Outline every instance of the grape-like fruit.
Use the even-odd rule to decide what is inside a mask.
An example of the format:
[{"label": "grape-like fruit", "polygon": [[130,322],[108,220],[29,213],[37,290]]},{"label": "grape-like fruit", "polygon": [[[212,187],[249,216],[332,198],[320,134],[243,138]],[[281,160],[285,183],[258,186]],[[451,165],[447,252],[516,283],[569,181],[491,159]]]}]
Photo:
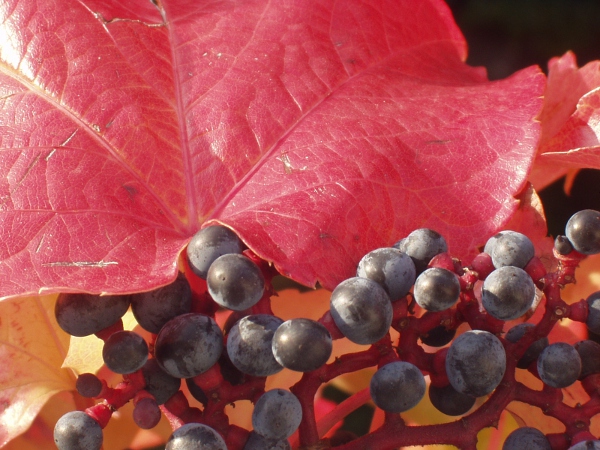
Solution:
[{"label": "grape-like fruit", "polygon": [[451,416],[457,416],[465,414],[472,408],[476,401],[476,398],[456,391],[450,384],[442,387],[429,386],[429,399],[434,407],[444,414]]},{"label": "grape-like fruit", "polygon": [[207,280],[208,290],[214,301],[220,305],[231,310],[238,311],[243,311],[255,305],[261,298],[263,294],[265,285],[265,281],[262,273],[258,266],[248,258],[242,255],[236,254],[227,254],[216,259],[208,270]]},{"label": "grape-like fruit", "polygon": [[227,352],[233,365],[242,372],[254,376],[265,377],[276,373],[284,369],[273,356],[272,345],[273,336],[278,327],[284,322],[280,319],[268,314],[259,314],[245,317],[236,322],[229,332],[227,340]]},{"label": "grape-like fruit", "polygon": [[54,441],[59,450],[98,450],[102,447],[103,439],[102,429],[98,423],[83,411],[73,411],[67,413],[60,418],[56,424],[54,430]]},{"label": "grape-like fruit", "polygon": [[[525,369],[529,367],[531,363],[537,360],[538,357],[542,350],[547,347],[549,342],[547,337],[544,336],[531,344],[517,363],[517,368]],[[515,343],[520,340],[528,329],[533,329],[535,325],[528,323],[522,323],[513,327],[506,333],[505,337],[509,342]]]},{"label": "grape-like fruit", "polygon": [[393,317],[393,309],[389,297],[381,285],[375,281],[368,278],[355,277],[343,281],[332,292],[330,302],[330,312],[333,319],[338,328],[349,340],[358,344],[371,344],[383,338],[390,328]]},{"label": "grape-like fruit", "polygon": [[458,392],[475,397],[483,396],[492,392],[501,381],[506,369],[506,356],[505,351],[499,339],[491,333],[481,330],[472,330],[464,333],[455,339],[449,348],[446,358],[446,370],[450,383]]},{"label": "grape-like fruit", "polygon": [[448,248],[445,239],[440,234],[433,230],[426,228],[422,228],[413,231],[405,238],[397,242],[394,247],[410,256],[414,263],[417,275],[423,272],[427,267],[432,258],[438,254],[447,252]]},{"label": "grape-like fruit", "polygon": [[566,236],[560,235],[556,237],[554,244],[554,248],[559,255],[567,255],[574,250],[573,246]]},{"label": "grape-like fruit", "polygon": [[380,367],[370,380],[370,394],[373,401],[378,407],[387,412],[398,413],[411,409],[419,403],[425,393],[426,387],[426,383],[423,375],[419,369],[411,363],[403,361],[396,361]]},{"label": "grape-like fruit", "polygon": [[152,394],[159,405],[163,404],[173,396],[179,389],[181,384],[181,380],[166,373],[154,358],[148,360],[142,368],[142,373],[146,382],[145,390]]},{"label": "grape-like fruit", "polygon": [[552,450],[549,442],[545,435],[540,430],[531,427],[523,427],[515,430],[509,434],[503,445],[502,450]]},{"label": "grape-like fruit", "polygon": [[210,317],[195,313],[189,313],[177,317],[168,322],[161,330],[157,337],[155,345],[155,356],[157,361],[168,374],[178,378],[190,378],[205,372],[215,364],[220,357],[223,347],[223,336],[216,322]]},{"label": "grape-like fruit", "polygon": [[287,440],[270,440],[253,431],[249,435],[249,437],[244,446],[242,450],[291,450],[291,446]]},{"label": "grape-like fruit", "polygon": [[434,347],[441,347],[451,342],[456,334],[456,329],[449,329],[442,325],[434,327],[425,334],[420,336],[421,341],[426,345]]},{"label": "grape-like fruit", "polygon": [[587,300],[588,306],[588,316],[586,322],[587,328],[591,331],[595,333],[600,334],[600,291],[598,291],[588,296]]},{"label": "grape-like fruit", "polygon": [[90,373],[84,373],[79,375],[76,381],[76,389],[80,395],[84,397],[91,398],[98,396],[102,390],[102,383],[98,377],[94,374]]},{"label": "grape-like fruit", "polygon": [[170,284],[152,291],[133,295],[131,301],[132,311],[137,321],[142,328],[154,334],[158,334],[161,328],[170,320],[180,315],[191,312],[192,298],[192,294],[190,286],[187,280],[183,274],[179,274],[176,280]]},{"label": "grape-like fruit", "polygon": [[161,412],[155,399],[146,397],[140,400],[135,404],[133,412],[133,419],[137,426],[143,429],[150,429],[155,427],[159,422],[161,418]]},{"label": "grape-like fruit", "polygon": [[538,358],[537,367],[540,378],[546,385],[556,388],[564,388],[574,383],[578,378],[581,372],[582,365],[580,356],[573,346],[563,342],[559,342],[550,345],[543,350]]},{"label": "grape-like fruit", "polygon": [[493,246],[490,254],[494,267],[498,268],[508,266],[512,266],[521,268],[525,267],[535,254],[535,250],[532,242],[528,237],[521,233],[509,230],[505,230],[502,234],[494,236]]},{"label": "grape-like fruit", "polygon": [[64,293],[60,294],[55,305],[55,314],[58,324],[64,331],[73,336],[81,337],[94,334],[116,323],[125,313],[129,307],[131,299],[131,295],[125,295],[103,296],[87,294],[70,294]]},{"label": "grape-like fruit", "polygon": [[453,306],[458,301],[460,293],[460,284],[456,275],[450,271],[446,269],[434,267],[427,269],[420,274],[416,280],[414,288],[414,296],[415,300],[419,306],[428,311],[443,311]]},{"label": "grape-like fruit", "polygon": [[505,266],[495,270],[484,280],[482,291],[482,303],[487,312],[492,316],[501,320],[510,320],[515,319],[521,316],[530,309],[535,299],[535,286],[531,278],[524,270],[517,267],[509,266]]},{"label": "grape-like fruit", "polygon": [[391,301],[395,301],[406,296],[414,283],[416,275],[415,267],[411,257],[395,248],[389,248],[376,249],[368,253],[360,260],[357,270],[357,276],[371,279],[381,285],[389,296]]},{"label": "grape-like fruit", "polygon": [[264,437],[271,440],[281,440],[286,439],[294,433],[299,426],[302,418],[302,408],[300,403],[296,396],[287,390],[279,389],[275,389],[265,392],[256,402],[252,416],[252,423],[254,431]]},{"label": "grape-like fruit", "polygon": [[567,450],[600,450],[600,440],[590,440],[586,441],[583,441],[576,444],[568,448],[570,449]]},{"label": "grape-like fruit", "polygon": [[221,435],[212,428],[206,425],[198,423],[189,423],[182,426],[173,432],[169,438],[166,444],[165,450],[227,450],[226,444]]},{"label": "grape-like fruit", "polygon": [[576,343],[574,346],[580,356],[582,363],[582,367],[579,379],[582,380],[592,374],[600,373],[600,344],[591,340],[584,340]]},{"label": "grape-like fruit", "polygon": [[189,391],[192,396],[199,402],[203,405],[206,406],[208,402],[208,398],[205,393],[203,389],[198,386],[195,382],[193,378],[188,378],[185,380]]},{"label": "grape-like fruit", "polygon": [[130,374],[140,369],[146,362],[148,358],[148,346],[143,337],[136,333],[131,331],[119,331],[114,333],[108,338],[104,344],[102,354],[104,362],[111,371],[121,374]]},{"label": "grape-like fruit", "polygon": [[193,272],[202,279],[206,279],[210,265],[219,257],[226,254],[234,253],[238,254],[242,253],[244,246],[242,242],[233,231],[223,226],[215,225],[204,228],[197,232],[192,238],[188,244],[186,252],[188,262]]},{"label": "grape-like fruit", "polygon": [[586,255],[590,255],[600,253],[600,212],[589,209],[576,212],[567,222],[565,234],[573,246],[578,252]]},{"label": "grape-like fruit", "polygon": [[505,235],[506,231],[501,231],[489,238],[486,242],[483,252],[491,256],[493,252],[493,250],[497,242],[504,233]]},{"label": "grape-like fruit", "polygon": [[332,339],[330,334],[326,328],[321,323],[305,318],[298,318],[289,320],[280,325],[273,336],[272,347],[273,354],[278,363],[284,367],[294,371],[305,372],[311,371],[317,369],[327,362],[332,352]]}]

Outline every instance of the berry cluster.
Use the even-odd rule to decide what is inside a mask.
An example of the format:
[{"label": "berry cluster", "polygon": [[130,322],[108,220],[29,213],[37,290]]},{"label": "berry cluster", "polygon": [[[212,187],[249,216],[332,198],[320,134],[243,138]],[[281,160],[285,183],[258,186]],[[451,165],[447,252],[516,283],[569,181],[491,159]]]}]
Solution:
[{"label": "berry cluster", "polygon": [[[508,403],[515,400],[536,406],[565,424],[566,432],[545,435],[535,428],[520,427],[506,439],[503,449],[559,449],[600,448],[600,441],[589,432],[591,418],[600,412],[600,344],[588,339],[573,346],[563,342],[549,343],[547,335],[562,317],[586,323],[590,330],[600,334],[600,291],[570,306],[560,298],[560,288],[574,280],[574,269],[586,255],[600,253],[600,212],[587,210],[575,214],[567,223],[566,234],[555,240],[556,267],[547,273],[527,235],[506,230],[489,239],[484,249],[467,268],[450,256],[444,238],[431,229],[417,229],[391,247],[373,250],[359,261],[356,276],[343,281],[332,291],[329,311],[318,321],[302,318],[284,321],[272,314],[271,305],[273,269],[247,249],[234,233],[222,226],[209,226],[196,234],[187,247],[186,270],[172,284],[151,292],[120,296],[60,294],[55,309],[58,324],[72,336],[96,335],[104,341],[102,356],[108,369],[123,376],[123,382],[112,388],[94,374],[80,374],[76,387],[80,395],[100,401],[85,411],[69,412],[57,422],[53,436],[60,450],[101,449],[103,439],[102,431],[113,413],[130,400],[134,402],[134,420],[141,429],[153,428],[164,413],[174,429],[165,449],[222,450],[291,449],[288,439],[298,430],[301,448],[391,449],[403,446],[448,443],[463,449],[475,449],[478,431],[494,424]],[[386,413],[382,427],[363,437],[345,436],[326,441],[314,415],[314,398],[318,388],[338,376],[376,365],[367,396],[360,392],[333,412],[337,421],[369,398]],[[449,416],[465,416],[459,421],[435,426],[407,427],[399,414],[416,406],[427,392],[434,407]],[[230,424],[223,407],[240,399],[254,402],[251,432]],[[265,391],[265,379],[285,368],[303,373],[302,379],[289,390],[277,389]],[[574,409],[562,403],[561,389],[580,381],[591,399]],[[369,349],[341,356],[328,365],[333,340],[345,338]],[[149,341],[133,331],[124,331],[121,318],[130,307],[139,325],[151,335]],[[540,392],[515,381],[516,370],[528,370],[545,384]],[[525,321],[505,330],[505,322],[528,316],[542,304],[545,312],[537,324]],[[213,317],[220,307],[232,311],[222,331]],[[191,407],[180,385],[184,378],[189,392],[203,407]],[[401,333],[397,342],[391,343],[390,328]],[[471,329],[456,336],[458,327],[465,322]]]}]

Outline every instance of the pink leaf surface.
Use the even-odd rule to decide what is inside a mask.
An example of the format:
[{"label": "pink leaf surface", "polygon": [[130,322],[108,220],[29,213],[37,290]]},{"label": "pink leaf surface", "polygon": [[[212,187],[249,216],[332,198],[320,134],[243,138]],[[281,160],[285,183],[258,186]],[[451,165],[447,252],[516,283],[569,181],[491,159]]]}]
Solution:
[{"label": "pink leaf surface", "polygon": [[118,293],[141,291],[165,284],[176,276],[178,256],[193,233],[213,220],[233,228],[256,253],[275,264],[282,272],[309,286],[318,280],[329,289],[353,273],[356,262],[370,249],[392,243],[417,227],[429,226],[448,236],[452,253],[466,258],[511,217],[534,158],[540,126],[532,120],[540,111],[544,76],[535,68],[526,69],[503,81],[488,82],[482,70],[465,66],[466,45],[445,4],[438,0],[332,1],[159,2],[159,8],[145,0],[126,2],[108,1],[10,0],[0,5],[0,82],[0,297],[69,290]]},{"label": "pink leaf surface", "polygon": [[537,158],[530,178],[535,188],[539,190],[566,174],[571,168],[600,168],[600,61],[593,61],[581,68],[577,67],[575,55],[570,51],[561,57],[553,58],[548,63],[549,70],[548,81],[544,96],[544,104],[540,119],[542,128]]}]

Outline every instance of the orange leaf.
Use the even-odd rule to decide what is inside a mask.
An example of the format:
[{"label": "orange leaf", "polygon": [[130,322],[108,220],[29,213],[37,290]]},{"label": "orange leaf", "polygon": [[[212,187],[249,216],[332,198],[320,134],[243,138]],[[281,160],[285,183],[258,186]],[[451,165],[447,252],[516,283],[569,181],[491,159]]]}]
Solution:
[{"label": "orange leaf", "polygon": [[72,389],[74,384],[74,378],[70,371],[59,368],[66,355],[69,341],[68,335],[61,330],[56,322],[53,312],[56,295],[14,299],[0,303],[0,361],[4,362],[0,367],[0,447],[27,430],[48,399],[60,391]]}]

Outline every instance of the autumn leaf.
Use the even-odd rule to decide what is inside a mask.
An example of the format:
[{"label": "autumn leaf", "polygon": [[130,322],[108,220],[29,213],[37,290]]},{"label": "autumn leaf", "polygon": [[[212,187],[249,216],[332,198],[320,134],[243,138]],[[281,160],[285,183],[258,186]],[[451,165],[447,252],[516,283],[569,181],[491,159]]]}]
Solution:
[{"label": "autumn leaf", "polygon": [[570,51],[564,55],[550,60],[548,65],[549,69],[548,80],[544,95],[544,106],[540,116],[542,129],[537,156],[530,179],[536,189],[540,190],[557,179],[578,168],[600,168],[600,145],[599,141],[600,131],[599,121],[600,113],[600,61],[593,61],[581,68],[577,67],[575,55]]},{"label": "autumn leaf", "polygon": [[46,0],[34,3],[11,0],[4,5],[0,33],[4,43],[0,54],[1,204],[0,297],[67,290],[116,293],[145,291],[175,279],[177,257],[192,234],[206,223],[218,221],[232,227],[259,256],[274,263],[281,272],[308,286],[319,280],[329,289],[351,274],[358,259],[369,250],[391,243],[419,226],[430,226],[447,236],[453,252],[464,259],[509,219],[518,205],[513,197],[522,189],[534,156],[540,126],[532,121],[540,109],[544,77],[537,68],[528,68],[503,81],[488,82],[482,70],[465,65],[466,43],[442,1],[328,2],[323,1],[218,3],[163,1],[158,8],[145,0],[127,2]]},{"label": "autumn leaf", "polygon": [[60,367],[66,355],[70,337],[59,328],[54,317],[55,296],[43,296],[14,299],[0,303],[0,361],[4,361],[0,368],[0,447],[24,432],[28,428],[47,400],[59,392],[73,388],[74,378],[71,372]]}]

